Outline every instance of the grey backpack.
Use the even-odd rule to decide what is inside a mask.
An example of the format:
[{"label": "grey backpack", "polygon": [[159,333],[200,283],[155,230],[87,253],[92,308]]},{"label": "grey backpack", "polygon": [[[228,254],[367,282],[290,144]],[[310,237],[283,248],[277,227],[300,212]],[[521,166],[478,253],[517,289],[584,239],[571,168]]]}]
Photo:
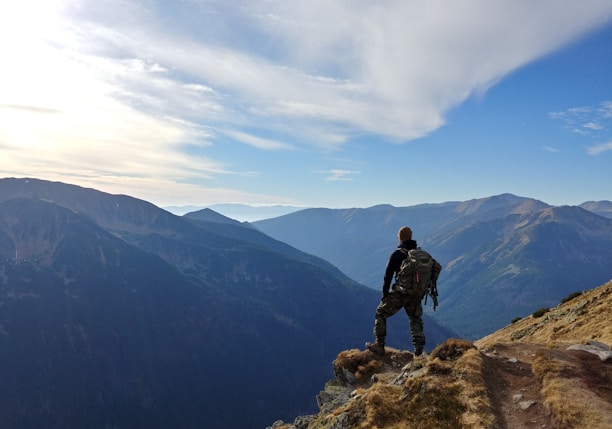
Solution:
[{"label": "grey backpack", "polygon": [[393,286],[394,291],[412,296],[420,300],[428,295],[432,296],[435,311],[437,304],[437,280],[442,268],[442,267],[428,252],[420,248],[408,250],[404,249],[399,249],[406,254],[406,258],[402,263],[399,270],[396,274],[395,282]]}]

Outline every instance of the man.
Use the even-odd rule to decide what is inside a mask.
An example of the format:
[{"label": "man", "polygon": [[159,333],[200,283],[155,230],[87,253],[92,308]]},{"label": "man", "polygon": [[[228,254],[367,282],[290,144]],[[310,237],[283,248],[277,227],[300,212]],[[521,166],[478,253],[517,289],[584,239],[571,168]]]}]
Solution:
[{"label": "man", "polygon": [[[390,291],[391,284],[409,250],[417,248],[417,243],[412,238],[412,230],[404,225],[398,232],[399,245],[397,249],[391,254],[386,267],[382,291],[383,296],[376,310],[375,318],[374,333],[376,339],[374,343],[366,343],[366,347],[371,351],[377,354],[383,355],[386,335],[387,334],[386,319],[395,314],[403,307],[410,319],[410,327],[415,356],[422,354],[425,343],[425,337],[423,329],[421,297],[402,293],[395,291]],[[439,272],[441,267],[434,259],[435,269]]]}]

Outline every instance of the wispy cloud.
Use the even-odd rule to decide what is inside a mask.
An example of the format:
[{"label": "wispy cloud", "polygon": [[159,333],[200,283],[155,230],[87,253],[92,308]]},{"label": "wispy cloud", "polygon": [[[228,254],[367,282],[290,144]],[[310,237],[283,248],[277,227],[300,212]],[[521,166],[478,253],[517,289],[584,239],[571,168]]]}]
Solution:
[{"label": "wispy cloud", "polygon": [[232,130],[229,130],[222,132],[226,135],[237,141],[241,142],[258,149],[268,150],[291,149],[293,148],[289,145],[272,139],[267,139],[255,136],[251,134],[244,132]]},{"label": "wispy cloud", "polygon": [[333,169],[331,170],[327,170],[317,171],[317,173],[325,175],[325,181],[352,181],[355,177],[352,177],[361,173],[360,171],[349,170],[337,169]]},{"label": "wispy cloud", "polygon": [[551,119],[562,121],[565,127],[575,133],[587,136],[598,136],[600,132],[608,130],[612,124],[612,101],[604,101],[596,106],[583,106],[571,108],[564,111],[552,112],[549,115]]},{"label": "wispy cloud", "polygon": [[59,110],[37,106],[33,106],[13,104],[0,104],[0,109],[11,109],[35,113],[49,114],[50,113],[59,113]]},{"label": "wispy cloud", "polygon": [[598,110],[603,118],[612,118],[612,100],[610,101],[606,101],[602,102]]},{"label": "wispy cloud", "polygon": [[605,143],[589,147],[587,150],[588,154],[596,156],[601,154],[605,152],[612,151],[612,141]]},{"label": "wispy cloud", "polygon": [[[541,2],[536,6],[522,2],[491,2],[480,0],[454,5],[439,1],[426,2],[390,1],[383,7],[367,1],[305,2],[289,7],[281,0],[261,2],[233,1],[231,7],[207,0],[180,3],[179,18],[168,17],[165,2],[127,3],[110,1],[94,6],[82,4],[67,15],[88,23],[75,28],[78,38],[74,48],[90,57],[81,59],[105,70],[103,78],[136,105],[164,111],[177,111],[211,125],[252,125],[264,119],[298,141],[305,127],[315,127],[325,130],[332,124],[404,140],[420,137],[442,125],[447,111],[472,95],[486,90],[509,72],[554,49],[594,25],[603,11],[612,11],[604,2],[593,2],[588,9],[580,1],[559,7],[555,1]],[[130,14],[117,21],[114,11],[127,8]],[[204,92],[185,92],[193,84],[209,88]]]},{"label": "wispy cloud", "polygon": [[583,127],[588,129],[595,130],[601,130],[605,128],[604,126],[599,123],[595,122],[590,122],[583,124]]}]

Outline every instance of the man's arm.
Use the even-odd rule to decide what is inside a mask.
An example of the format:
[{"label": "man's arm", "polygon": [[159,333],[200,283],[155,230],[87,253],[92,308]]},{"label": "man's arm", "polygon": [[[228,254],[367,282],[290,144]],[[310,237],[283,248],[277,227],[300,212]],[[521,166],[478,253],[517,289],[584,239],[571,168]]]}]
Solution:
[{"label": "man's arm", "polygon": [[383,296],[388,294],[392,282],[395,274],[398,271],[405,256],[400,250],[395,250],[391,255],[386,265],[383,283]]}]

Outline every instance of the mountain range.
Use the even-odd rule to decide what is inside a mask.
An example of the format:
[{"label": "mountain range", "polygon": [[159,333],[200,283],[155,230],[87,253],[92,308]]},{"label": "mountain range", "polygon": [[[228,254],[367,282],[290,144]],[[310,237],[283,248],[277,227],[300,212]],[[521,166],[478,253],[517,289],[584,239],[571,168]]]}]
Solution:
[{"label": "mountain range", "polygon": [[304,207],[285,205],[252,205],[236,203],[228,203],[224,204],[216,204],[205,206],[195,206],[191,205],[185,206],[166,206],[162,208],[181,216],[186,214],[208,209],[216,212],[231,219],[238,220],[244,222],[250,222],[279,216],[304,209]]},{"label": "mountain range", "polygon": [[[209,211],[178,217],[145,201],[57,182],[9,178],[0,180],[0,362],[0,415],[5,428],[220,428],[260,428],[274,418],[309,412],[316,408],[315,393],[331,373],[328,364],[341,349],[361,346],[371,338],[374,311],[381,293],[357,283],[328,262],[261,233],[258,229]],[[425,327],[430,349],[455,333],[426,318]],[[409,345],[407,321],[398,317],[390,322],[390,344]]]},{"label": "mountain range", "polygon": [[549,307],[569,293],[590,288],[612,278],[612,219],[605,216],[612,202],[585,203],[581,206],[552,206],[534,199],[503,194],[495,196],[467,201],[399,207],[383,205],[362,209],[307,209],[275,218],[253,222],[252,225],[274,238],[329,261],[361,284],[380,290],[384,269],[390,253],[397,244],[397,230],[403,225],[410,226],[419,245],[432,253],[445,266],[438,283],[440,305],[433,317],[467,339],[477,339],[506,325],[514,318],[528,314],[535,307]]}]

